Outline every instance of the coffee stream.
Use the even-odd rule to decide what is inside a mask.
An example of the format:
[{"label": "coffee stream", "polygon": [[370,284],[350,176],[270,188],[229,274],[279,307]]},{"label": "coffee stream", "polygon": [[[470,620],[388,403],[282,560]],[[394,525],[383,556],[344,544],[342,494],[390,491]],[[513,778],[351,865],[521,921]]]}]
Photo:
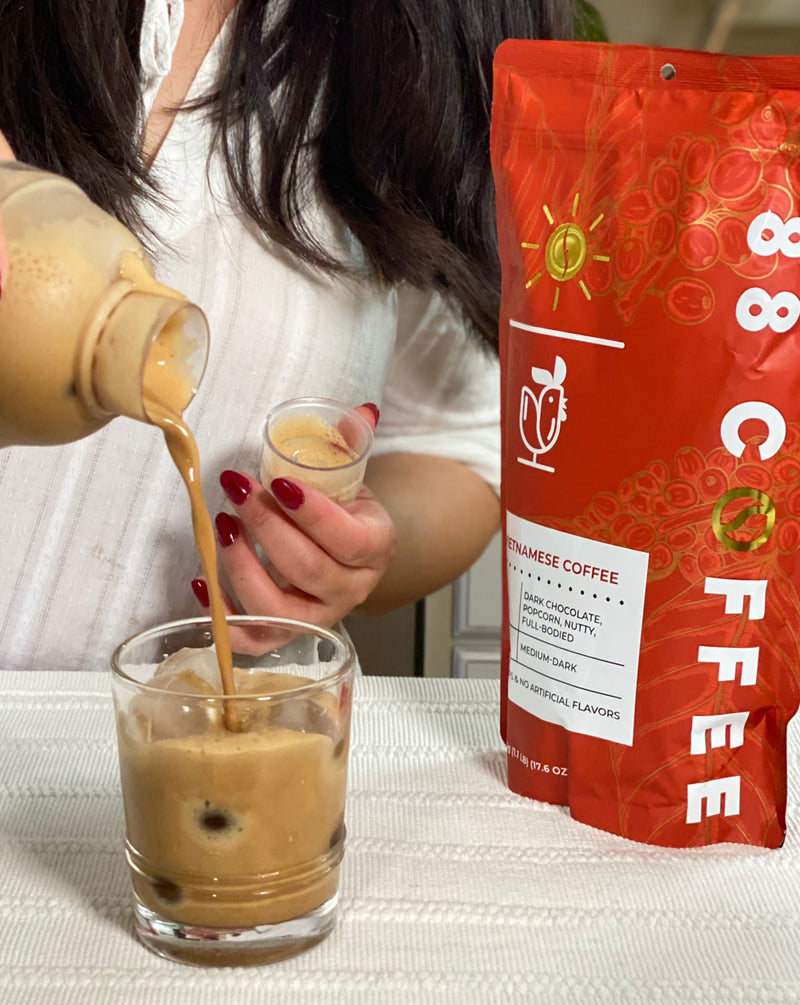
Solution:
[{"label": "coffee stream", "polygon": [[[174,364],[186,353],[176,351],[176,337],[180,334],[168,326],[159,338],[147,363],[144,380],[144,399],[145,411],[150,421],[162,430],[170,454],[186,486],[190,500],[194,538],[208,586],[213,635],[224,695],[234,695],[236,691],[233,670],[230,636],[218,575],[214,529],[201,487],[199,453],[195,438],[179,413],[169,406],[168,401],[187,401],[186,384],[192,379]],[[224,723],[229,731],[239,731],[240,723],[236,702],[224,702]]]}]

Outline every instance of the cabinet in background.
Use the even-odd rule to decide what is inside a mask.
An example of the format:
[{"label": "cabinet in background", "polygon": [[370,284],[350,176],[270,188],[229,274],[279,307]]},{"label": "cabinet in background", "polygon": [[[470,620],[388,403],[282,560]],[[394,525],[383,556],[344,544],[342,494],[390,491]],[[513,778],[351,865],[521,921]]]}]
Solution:
[{"label": "cabinet in background", "polygon": [[423,672],[425,676],[500,678],[500,639],[502,612],[502,537],[499,531],[473,566],[452,585],[426,599],[424,606],[424,647]]}]

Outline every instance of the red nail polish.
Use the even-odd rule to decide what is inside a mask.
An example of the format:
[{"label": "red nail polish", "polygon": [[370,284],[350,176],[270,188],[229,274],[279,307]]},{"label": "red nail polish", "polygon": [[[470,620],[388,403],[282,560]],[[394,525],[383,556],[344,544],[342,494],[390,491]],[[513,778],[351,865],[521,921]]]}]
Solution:
[{"label": "red nail polish", "polygon": [[203,579],[193,579],[191,582],[191,586],[198,601],[202,607],[207,608],[210,606],[209,594],[207,585]]},{"label": "red nail polish", "polygon": [[246,501],[250,494],[252,486],[250,480],[245,476],[233,470],[224,470],[220,476],[220,483],[229,499],[236,505],[240,505]]},{"label": "red nail polish", "polygon": [[239,536],[239,526],[236,518],[224,512],[219,512],[215,518],[215,523],[220,544],[224,548],[228,547],[235,543]]},{"label": "red nail polish", "polygon": [[363,406],[370,409],[373,413],[375,418],[375,422],[377,426],[377,424],[380,418],[380,411],[377,405],[371,402],[365,402]]},{"label": "red nail polish", "polygon": [[284,478],[278,478],[271,481],[271,490],[279,502],[285,507],[291,510],[296,510],[301,506],[305,499],[304,493],[296,484]]}]

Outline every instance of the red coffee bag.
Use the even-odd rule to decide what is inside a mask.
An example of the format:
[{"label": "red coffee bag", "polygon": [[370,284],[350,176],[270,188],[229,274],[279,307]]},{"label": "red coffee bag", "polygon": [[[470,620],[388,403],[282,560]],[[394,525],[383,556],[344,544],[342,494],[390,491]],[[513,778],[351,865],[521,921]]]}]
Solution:
[{"label": "red coffee bag", "polygon": [[785,832],[787,726],[800,694],[800,58],[746,59],[711,54],[582,43],[508,41],[496,54],[492,143],[503,279],[501,334],[505,540],[502,723],[512,790],[569,807],[574,818],[629,838],[672,847],[727,841],[779,847]]}]

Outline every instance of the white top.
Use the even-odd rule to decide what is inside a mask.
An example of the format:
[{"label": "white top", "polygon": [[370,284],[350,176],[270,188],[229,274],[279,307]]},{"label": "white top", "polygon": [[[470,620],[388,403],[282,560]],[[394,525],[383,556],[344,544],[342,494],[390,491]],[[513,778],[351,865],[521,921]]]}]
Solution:
[{"label": "white top", "polygon": [[132,932],[129,879],[123,852],[123,823],[108,675],[7,674],[0,715],[0,885],[8,932],[0,942],[0,1000],[5,1005],[449,1005],[774,1005],[800,1002],[800,805],[797,798],[800,755],[797,730],[789,729],[788,835],[779,851],[728,844],[684,851],[643,845],[576,823],[562,808],[514,795],[506,786],[506,753],[498,735],[499,683],[483,680],[364,677],[356,682],[346,815],[347,829],[338,924],[331,936],[303,956],[264,968],[200,969],[163,961],[140,946]]},{"label": "white top", "polygon": [[[304,266],[265,240],[228,198],[225,170],[218,156],[208,157],[211,129],[201,114],[178,114],[152,169],[172,206],[167,216],[148,205],[145,213],[164,241],[156,260],[157,276],[203,307],[211,326],[211,352],[203,384],[185,415],[198,440],[203,467],[202,481],[212,515],[226,503],[217,475],[227,467],[258,474],[262,423],[270,406],[297,395],[328,396],[356,405],[369,400],[382,407],[375,452],[406,451],[433,454],[462,460],[497,488],[500,464],[498,364],[470,340],[438,297],[407,287],[384,289],[367,279],[332,279]],[[10,448],[0,452],[0,509],[3,530],[3,573],[0,577],[0,667],[7,669],[105,669],[114,646],[129,634],[153,624],[198,612],[189,581],[199,573],[186,494],[157,430],[129,419],[117,419],[95,436],[63,448]],[[182,4],[148,0],[142,37],[143,95],[150,104],[169,65],[182,17]],[[315,220],[335,249],[357,257],[358,249],[340,224],[319,210]],[[203,65],[189,96],[201,94],[214,79],[228,33],[224,29]]]}]

